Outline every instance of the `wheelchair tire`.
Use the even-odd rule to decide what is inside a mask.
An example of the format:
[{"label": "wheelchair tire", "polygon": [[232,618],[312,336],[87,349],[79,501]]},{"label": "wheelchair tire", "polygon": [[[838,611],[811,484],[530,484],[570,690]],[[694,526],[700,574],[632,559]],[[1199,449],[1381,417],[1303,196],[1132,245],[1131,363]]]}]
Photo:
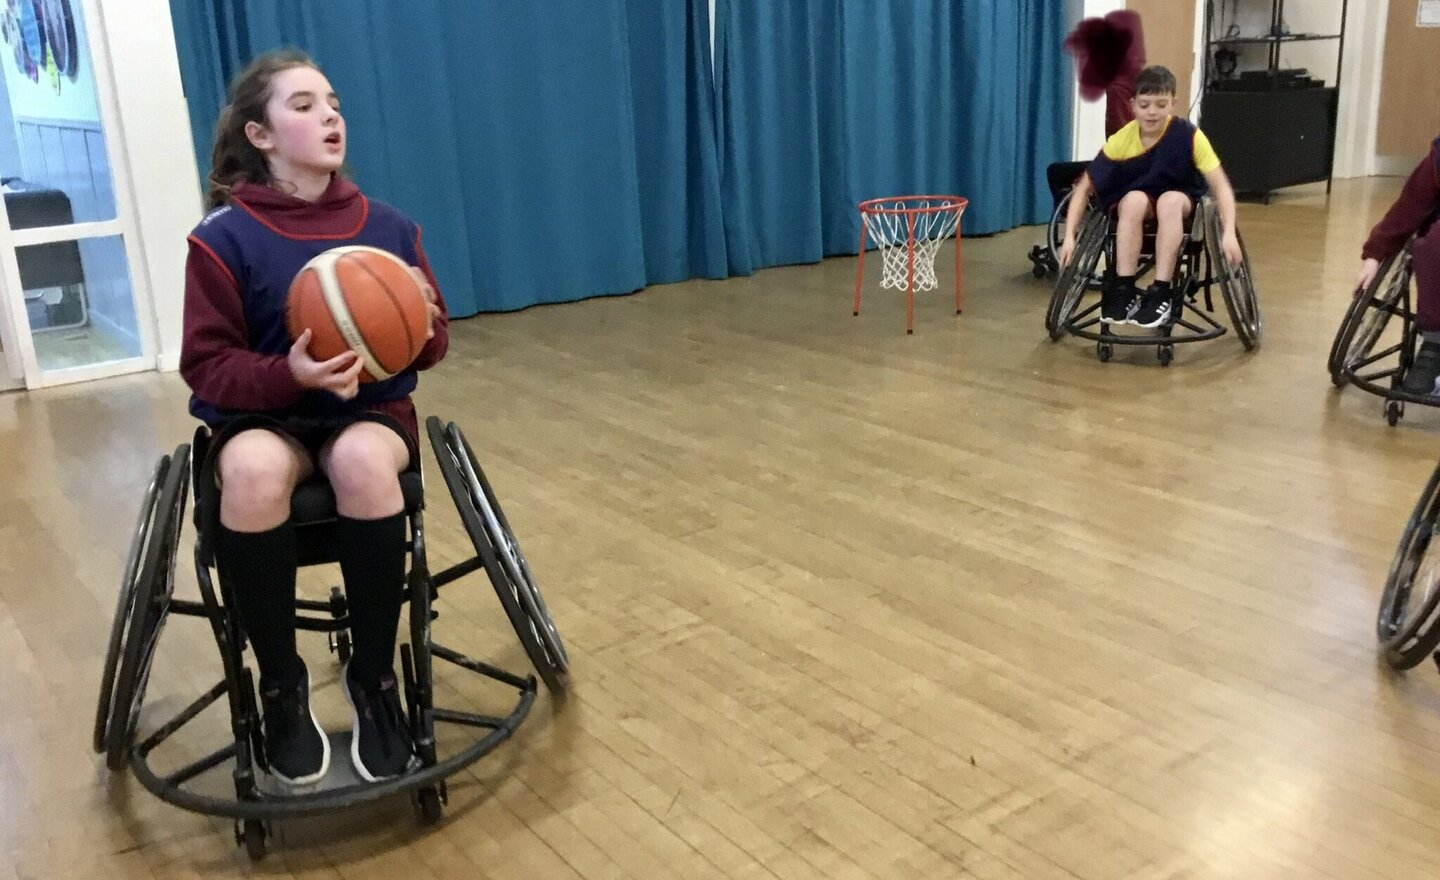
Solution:
[{"label": "wheelchair tire", "polygon": [[1366,356],[1374,347],[1408,289],[1410,273],[1408,262],[1398,255],[1386,260],[1381,266],[1371,284],[1354,298],[1339,329],[1331,350],[1330,365],[1333,382],[1342,386],[1347,380],[1345,373]]},{"label": "wheelchair tire", "polygon": [[1048,308],[1046,319],[1046,328],[1052,341],[1057,340],[1066,333],[1066,326],[1079,302],[1090,287],[1095,267],[1103,253],[1108,224],[1108,219],[1103,212],[1092,210],[1084,218],[1070,263],[1062,269]]},{"label": "wheelchair tire", "polygon": [[[1430,478],[1407,523],[1388,572],[1377,619],[1377,632],[1387,664],[1398,670],[1409,669],[1419,664],[1440,646],[1440,580],[1440,558],[1426,564],[1427,553],[1433,549],[1440,556],[1440,541],[1436,541],[1436,528],[1440,513],[1440,465]],[[1414,602],[1417,577],[1424,577],[1424,590],[1419,602]]]},{"label": "wheelchair tire", "polygon": [[444,478],[503,608],[531,662],[552,693],[559,694],[565,691],[569,659],[557,629],[486,477],[458,426],[451,422],[442,430],[438,419],[432,416],[427,422],[427,430]]},{"label": "wheelchair tire", "polygon": [[1210,252],[1211,266],[1219,270],[1221,291],[1234,331],[1247,351],[1253,350],[1259,345],[1263,331],[1263,324],[1251,265],[1243,238],[1237,231],[1242,257],[1239,267],[1230,266],[1223,249],[1220,213],[1212,207],[1206,210],[1205,243]]},{"label": "wheelchair tire", "polygon": [[135,587],[111,698],[105,736],[106,765],[112,772],[124,768],[130,752],[156,646],[168,614],[174,587],[174,572],[189,486],[190,459],[188,445],[181,445],[163,466],[163,479],[151,513],[137,568]]},{"label": "wheelchair tire", "polygon": [[139,583],[140,558],[147,545],[159,493],[172,458],[165,454],[157,463],[140,508],[132,537],[122,578],[103,666],[93,736],[92,746],[97,755],[108,752],[108,736],[112,699],[116,684],[115,677],[125,645],[125,638],[130,629]]}]

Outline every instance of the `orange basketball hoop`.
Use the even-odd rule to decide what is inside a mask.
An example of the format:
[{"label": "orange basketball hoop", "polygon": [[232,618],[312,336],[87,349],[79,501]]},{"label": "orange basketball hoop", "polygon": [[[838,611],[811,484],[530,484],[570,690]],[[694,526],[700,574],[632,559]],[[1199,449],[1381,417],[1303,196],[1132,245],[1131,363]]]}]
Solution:
[{"label": "orange basketball hoop", "polygon": [[961,258],[961,217],[969,202],[964,197],[927,195],[880,198],[865,201],[859,204],[862,226],[853,315],[859,314],[867,234],[881,252],[883,269],[881,289],[905,289],[907,296],[907,334],[914,330],[914,292],[936,289],[939,284],[935,269],[935,259],[941,243],[953,235],[955,242],[955,294],[957,315],[962,309]]}]

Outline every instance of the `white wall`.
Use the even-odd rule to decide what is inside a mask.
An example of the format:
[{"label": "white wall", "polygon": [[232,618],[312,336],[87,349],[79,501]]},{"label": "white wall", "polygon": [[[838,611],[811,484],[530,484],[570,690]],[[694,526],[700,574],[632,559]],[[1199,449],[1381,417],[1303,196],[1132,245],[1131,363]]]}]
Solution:
[{"label": "white wall", "polygon": [[120,131],[107,133],[117,141],[127,163],[138,226],[141,261],[131,267],[133,275],[146,277],[158,331],[156,337],[160,368],[173,370],[178,365],[181,331],[186,236],[201,217],[201,197],[168,0],[97,0],[109,49],[115,93],[120,113]]}]

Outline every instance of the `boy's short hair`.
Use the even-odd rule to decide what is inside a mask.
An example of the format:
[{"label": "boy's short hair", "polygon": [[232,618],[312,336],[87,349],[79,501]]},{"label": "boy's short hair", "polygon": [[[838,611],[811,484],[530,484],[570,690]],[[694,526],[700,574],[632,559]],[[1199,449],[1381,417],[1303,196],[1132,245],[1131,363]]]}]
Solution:
[{"label": "boy's short hair", "polygon": [[1134,93],[1137,97],[1143,95],[1176,95],[1178,87],[1175,76],[1167,67],[1157,65],[1147,67],[1140,72],[1136,79]]}]

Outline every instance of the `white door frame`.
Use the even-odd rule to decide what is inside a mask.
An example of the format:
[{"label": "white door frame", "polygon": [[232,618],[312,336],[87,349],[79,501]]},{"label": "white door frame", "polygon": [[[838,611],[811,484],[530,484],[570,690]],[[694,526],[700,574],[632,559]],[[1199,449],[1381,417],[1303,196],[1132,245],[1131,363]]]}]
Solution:
[{"label": "white door frame", "polygon": [[[12,231],[4,200],[0,197],[0,328],[14,344],[5,349],[5,366],[12,379],[23,377],[24,386],[31,389],[96,379],[154,369],[157,363],[155,318],[134,203],[124,129],[121,121],[110,59],[108,39],[99,0],[81,0],[89,44],[88,48],[115,202],[116,219]],[[38,362],[23,299],[16,247],[63,241],[120,236],[126,256],[128,280],[141,344],[140,357],[54,370],[43,370]]]}]

